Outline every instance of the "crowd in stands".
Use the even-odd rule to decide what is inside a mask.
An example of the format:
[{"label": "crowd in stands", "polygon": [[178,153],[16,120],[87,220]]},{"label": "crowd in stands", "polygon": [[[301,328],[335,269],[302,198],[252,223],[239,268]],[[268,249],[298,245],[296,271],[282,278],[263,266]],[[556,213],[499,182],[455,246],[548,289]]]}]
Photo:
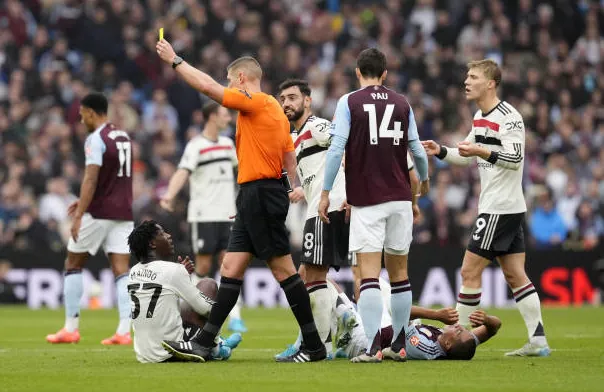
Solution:
[{"label": "crowd in stands", "polygon": [[[254,55],[264,68],[263,91],[274,94],[279,83],[290,76],[309,79],[315,114],[330,119],[340,96],[357,88],[354,72],[356,53],[369,46],[378,46],[388,57],[387,85],[406,94],[414,110],[421,138],[452,145],[466,137],[476,108],[464,101],[463,84],[468,61],[487,57],[501,63],[504,73],[499,95],[522,113],[526,127],[525,192],[528,205],[527,234],[531,248],[592,249],[604,240],[604,33],[604,1],[581,0],[381,0],[4,0],[0,7],[0,248],[63,250],[69,234],[67,207],[77,196],[84,168],[83,145],[87,133],[78,116],[79,100],[89,91],[103,91],[110,99],[109,119],[133,137],[134,212],[137,220],[153,217],[171,232],[183,254],[190,246],[186,213],[187,194],[183,194],[175,214],[162,211],[157,203],[176,167],[185,142],[203,129],[202,106],[206,99],[177,78],[170,66],[162,64],[155,52],[158,28],[165,27],[166,37],[184,59],[226,84],[226,66],[240,55]],[[415,227],[414,242],[442,246],[464,246],[475,218],[480,185],[476,168],[450,167],[437,160],[431,161],[431,190],[421,201],[422,218]],[[300,207],[294,207],[289,219],[294,244],[299,243],[303,216]],[[223,133],[233,137],[234,124]]]}]

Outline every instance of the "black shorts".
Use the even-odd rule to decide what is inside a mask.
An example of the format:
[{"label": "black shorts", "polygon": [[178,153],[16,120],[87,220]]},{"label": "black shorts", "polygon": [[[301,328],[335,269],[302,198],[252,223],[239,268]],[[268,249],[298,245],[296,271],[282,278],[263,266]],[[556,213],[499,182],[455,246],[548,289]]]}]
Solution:
[{"label": "black shorts", "polygon": [[305,224],[303,237],[301,262],[307,264],[326,266],[327,267],[332,266],[337,270],[343,266],[350,266],[349,253],[348,247],[349,243],[349,224],[345,222],[345,211],[333,211],[328,214],[330,221],[329,225],[324,223],[317,217],[308,219]]},{"label": "black shorts", "polygon": [[203,254],[214,255],[227,249],[232,223],[230,222],[192,222],[191,227],[192,245],[193,249],[196,254]]},{"label": "black shorts", "polygon": [[480,214],[477,218],[472,230],[469,242],[467,249],[472,252],[490,260],[503,255],[525,252],[524,230],[523,227],[525,216],[524,212],[516,214]]},{"label": "black shorts", "polygon": [[236,201],[237,214],[232,228],[228,246],[228,252],[249,252],[259,259],[267,261],[275,257],[287,255],[291,253],[290,249],[289,236],[285,223],[289,208],[289,197],[280,180],[264,179],[241,184]]}]

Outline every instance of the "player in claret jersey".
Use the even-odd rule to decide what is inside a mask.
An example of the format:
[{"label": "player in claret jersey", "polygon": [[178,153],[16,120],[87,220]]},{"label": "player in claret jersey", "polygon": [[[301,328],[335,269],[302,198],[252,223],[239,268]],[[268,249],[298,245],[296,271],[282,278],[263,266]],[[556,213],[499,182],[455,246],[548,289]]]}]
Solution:
[{"label": "player in claret jersey", "polygon": [[442,146],[431,140],[422,142],[427,153],[452,164],[466,165],[477,157],[481,184],[478,214],[463,261],[461,270],[462,282],[457,305],[461,324],[469,325],[469,315],[477,309],[481,298],[481,278],[483,270],[494,258],[498,261],[527,327],[529,339],[528,343],[517,350],[505,354],[509,356],[549,356],[550,352],[544,331],[539,297],[525,270],[525,248],[523,227],[526,209],[522,186],[524,158],[525,130],[521,114],[508,103],[499,99],[496,90],[501,81],[501,70],[493,60],[483,60],[469,63],[465,83],[467,99],[476,102],[479,109],[474,116],[472,129],[466,139],[455,148]]},{"label": "player in claret jersey", "polygon": [[127,283],[130,255],[126,238],[133,229],[132,205],[131,144],[128,134],[108,122],[107,115],[108,102],[105,96],[99,93],[91,93],[82,99],[80,110],[81,120],[90,133],[85,144],[86,168],[80,191],[80,198],[70,206],[68,212],[73,218],[71,234],[67,248],[68,254],[65,264],[64,297],[66,316],[64,328],[58,332],[47,336],[47,341],[51,343],[77,343],[80,339],[79,326],[80,303],[83,293],[82,269],[90,255],[95,255],[101,246],[109,258],[116,280],[119,315],[119,323],[116,333],[111,337],[102,341],[103,345],[122,344],[131,344],[130,329],[130,303],[126,287]]},{"label": "player in claret jersey", "polygon": [[[332,141],[328,152],[323,190],[318,212],[324,221],[330,222],[326,213],[329,206],[329,195],[345,150],[346,154],[345,165],[346,193],[348,202],[352,207],[351,212],[349,249],[356,254],[361,276],[360,294],[358,305],[369,344],[366,352],[352,359],[353,362],[381,362],[382,356],[398,361],[406,360],[405,341],[405,330],[409,321],[411,306],[411,290],[407,270],[407,257],[412,238],[413,206],[416,196],[411,189],[407,158],[407,146],[411,149],[424,193],[428,187],[428,171],[427,158],[420,143],[413,112],[406,98],[382,85],[387,73],[385,55],[375,48],[362,51],[357,59],[356,74],[362,88],[339,99],[331,129]],[[385,254],[385,263],[391,282],[391,296],[394,335],[391,346],[382,351],[380,335],[380,323],[382,315],[382,298],[378,281],[381,265],[382,249]]]}]

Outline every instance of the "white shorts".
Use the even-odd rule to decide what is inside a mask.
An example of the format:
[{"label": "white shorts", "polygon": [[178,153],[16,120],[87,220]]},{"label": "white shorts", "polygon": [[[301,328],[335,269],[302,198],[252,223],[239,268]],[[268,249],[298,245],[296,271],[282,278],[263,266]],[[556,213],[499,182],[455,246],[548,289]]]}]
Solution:
[{"label": "white shorts", "polygon": [[102,245],[106,254],[112,253],[121,254],[130,254],[127,238],[134,229],[134,223],[131,221],[124,221],[101,219],[95,219],[89,213],[85,213],[82,220],[77,242],[70,236],[67,247],[68,251],[74,253],[88,253],[94,256]]},{"label": "white shorts", "polygon": [[408,253],[412,239],[413,215],[411,201],[393,201],[376,205],[360,207],[353,206],[351,210],[349,249],[352,252],[363,253],[388,251],[391,250],[403,255]]}]

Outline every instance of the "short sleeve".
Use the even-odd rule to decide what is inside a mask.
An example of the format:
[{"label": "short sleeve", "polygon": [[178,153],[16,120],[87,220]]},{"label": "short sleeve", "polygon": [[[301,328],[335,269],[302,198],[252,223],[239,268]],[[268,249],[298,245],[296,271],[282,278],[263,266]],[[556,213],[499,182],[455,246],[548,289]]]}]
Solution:
[{"label": "short sleeve", "polygon": [[284,141],[285,143],[284,152],[290,152],[295,151],[295,147],[293,142],[293,138],[292,138],[290,133],[288,132],[286,136]]},{"label": "short sleeve", "polygon": [[224,92],[222,105],[227,108],[245,112],[252,112],[264,106],[267,96],[262,93],[256,93],[252,94],[244,90],[232,88],[225,88]]},{"label": "short sleeve", "polygon": [[330,134],[340,136],[347,140],[350,133],[351,115],[348,103],[348,99],[349,93],[340,98],[337,104],[336,109],[333,120],[332,119],[330,130]]},{"label": "short sleeve", "polygon": [[95,165],[102,166],[103,159],[103,155],[106,150],[106,146],[98,132],[94,132],[86,138],[85,147],[85,165]]}]

